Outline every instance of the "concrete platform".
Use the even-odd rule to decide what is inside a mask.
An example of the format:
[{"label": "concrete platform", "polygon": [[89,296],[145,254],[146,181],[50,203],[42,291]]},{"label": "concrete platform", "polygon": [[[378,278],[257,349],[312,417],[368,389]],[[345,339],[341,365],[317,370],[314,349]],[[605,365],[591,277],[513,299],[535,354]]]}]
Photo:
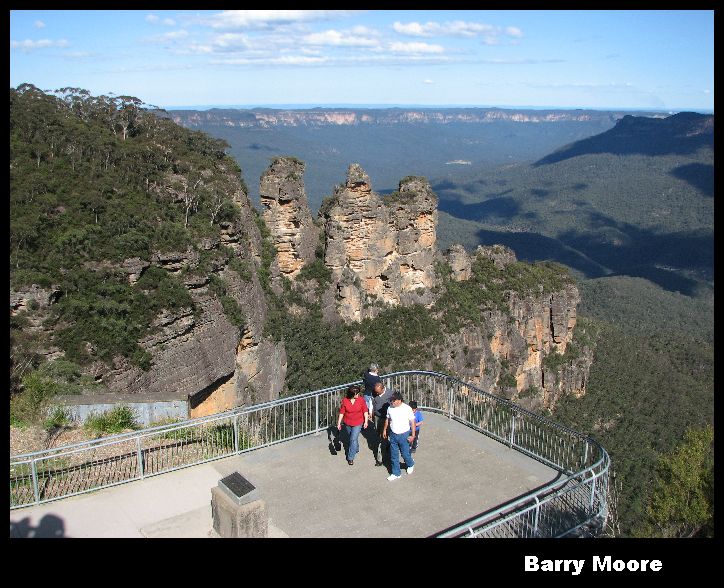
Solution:
[{"label": "concrete platform", "polygon": [[342,452],[332,456],[326,434],[310,436],[232,457],[45,504],[10,511],[10,537],[212,538],[211,489],[222,478],[236,470],[253,483],[269,509],[269,537],[315,538],[320,537],[426,537],[549,482],[558,476],[556,471],[443,416],[425,412],[426,419],[413,473],[389,483],[387,467],[374,467],[374,457],[365,440],[360,437],[361,450],[351,467]]}]

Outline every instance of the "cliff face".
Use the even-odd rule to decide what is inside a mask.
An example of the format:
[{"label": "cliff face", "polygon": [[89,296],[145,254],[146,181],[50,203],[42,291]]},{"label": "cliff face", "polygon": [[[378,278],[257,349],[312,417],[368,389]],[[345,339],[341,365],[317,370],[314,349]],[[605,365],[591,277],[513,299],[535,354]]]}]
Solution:
[{"label": "cliff face", "polygon": [[395,305],[412,301],[431,303],[430,289],[436,283],[432,264],[435,251],[437,215],[437,198],[424,178],[408,178],[400,182],[399,191],[385,200],[373,191],[368,176],[358,164],[352,164],[349,169],[345,183],[337,188],[332,197],[333,204],[324,213],[325,247],[325,263],[332,273],[332,278],[337,287],[340,314],[344,319],[358,321],[378,313],[380,305]]},{"label": "cliff face", "polygon": [[[236,176],[228,171],[227,184],[233,187],[232,199],[237,209],[237,221],[223,222],[220,237],[206,238],[182,251],[156,252],[148,262],[137,258],[127,259],[117,266],[108,262],[86,264],[90,270],[113,269],[124,272],[130,284],[135,284],[149,267],[157,266],[178,277],[189,293],[196,307],[196,313],[189,307],[174,311],[162,310],[151,323],[152,331],[138,343],[151,357],[151,368],[145,371],[118,354],[110,365],[98,359],[85,367],[85,373],[91,375],[111,393],[142,395],[145,399],[162,400],[189,399],[193,417],[224,410],[246,403],[264,401],[278,397],[286,377],[286,357],[283,344],[267,340],[262,334],[267,311],[267,304],[255,270],[260,264],[261,239],[250,203]],[[45,289],[34,286],[25,290],[10,291],[11,315],[30,309],[29,329],[41,334],[43,340],[51,341],[54,333],[42,324],[60,294],[55,288]],[[226,285],[226,294],[244,310],[244,324],[241,328],[231,323],[218,297],[210,289],[211,276],[219,277]],[[64,352],[56,347],[47,345],[36,350],[48,360],[63,358]],[[169,174],[166,184],[158,187],[173,199],[177,184]],[[229,266],[232,260],[243,264],[247,271],[243,278]],[[212,256],[208,268],[201,270],[199,266],[201,255]],[[221,254],[222,247],[233,253],[229,258]],[[88,343],[87,348],[92,355],[94,350]]]},{"label": "cliff face", "polygon": [[[163,314],[157,318],[159,331],[140,343],[153,356],[152,369],[146,372],[122,362],[115,371],[103,376],[103,380],[111,390],[126,393],[145,392],[159,398],[189,398],[193,417],[226,410],[244,404],[277,398],[283,387],[286,371],[286,359],[283,344],[271,342],[263,337],[263,327],[267,312],[267,304],[255,270],[260,264],[261,239],[248,198],[235,176],[226,179],[234,189],[232,199],[237,208],[238,218],[233,222],[223,222],[220,239],[202,241],[198,248],[213,254],[225,246],[233,251],[232,259],[244,263],[248,273],[242,278],[222,256],[212,261],[210,274],[194,272],[199,260],[199,251],[191,247],[188,251],[154,256],[152,262],[172,272],[184,275],[183,281],[197,307],[197,313],[183,312],[172,315]],[[226,294],[244,310],[244,324],[241,328],[231,323],[217,297],[210,292],[209,284],[213,275],[219,276],[227,286]]]},{"label": "cliff face", "polygon": [[[564,355],[573,340],[573,332],[576,325],[576,309],[580,299],[578,289],[571,283],[551,293],[523,296],[513,290],[508,293],[508,312],[488,311],[484,325],[464,328],[461,333],[448,337],[437,355],[450,372],[487,390],[494,390],[525,407],[535,409],[543,407],[552,409],[559,398],[567,394],[581,395],[585,393],[585,385],[592,358],[592,350],[587,349],[553,369],[547,365],[546,358]],[[489,257],[500,269],[516,261],[515,253],[507,247],[497,245],[490,247],[478,247],[473,256]],[[471,266],[471,259],[461,247],[456,246],[447,252],[446,258],[453,269],[453,278],[459,281],[470,279],[464,276]]]},{"label": "cliff face", "polygon": [[[323,204],[320,215],[324,224],[325,264],[331,274],[331,284],[324,295],[326,319],[356,322],[378,315],[384,308],[400,305],[422,304],[431,309],[436,299],[435,287],[438,283],[434,261],[443,260],[450,266],[452,279],[458,282],[471,280],[473,273],[473,260],[478,257],[488,258],[500,270],[517,261],[514,251],[501,245],[479,247],[471,257],[462,246],[455,245],[442,256],[436,251],[437,198],[424,178],[410,177],[401,180],[398,192],[383,197],[373,192],[369,177],[359,165],[351,164],[345,182],[337,187],[329,201]],[[508,290],[506,297],[507,310],[486,310],[483,324],[465,327],[460,332],[447,335],[444,343],[435,349],[435,355],[448,372],[531,408],[552,408],[563,394],[583,395],[591,358],[591,350],[565,355],[573,338],[579,294],[574,284],[568,284],[552,292],[543,292],[543,288],[528,294]],[[290,198],[284,219],[308,218],[308,212],[301,198]],[[278,250],[285,251],[290,242],[288,232],[271,230]],[[303,187],[295,182],[290,191],[303,195]],[[270,183],[269,175],[262,176],[262,186]],[[275,171],[277,176],[286,174],[289,170]],[[284,256],[277,256],[281,267]]]},{"label": "cliff face", "polygon": [[[188,127],[213,125],[226,127],[265,128],[281,126],[303,126],[378,125],[415,124],[488,123],[503,121],[526,123],[579,122],[620,119],[626,112],[573,111],[559,110],[527,110],[472,108],[438,109],[366,109],[318,108],[313,110],[305,109],[284,110],[280,109],[212,109],[204,111],[170,111],[173,121]],[[652,114],[659,117],[663,115]]]},{"label": "cliff face", "polygon": [[308,204],[303,181],[304,163],[293,158],[285,157],[276,159],[262,176],[260,182],[260,196],[263,209],[263,217],[273,237],[277,251],[276,258],[281,274],[293,279],[302,267],[313,260],[318,241],[319,229],[314,225]]}]

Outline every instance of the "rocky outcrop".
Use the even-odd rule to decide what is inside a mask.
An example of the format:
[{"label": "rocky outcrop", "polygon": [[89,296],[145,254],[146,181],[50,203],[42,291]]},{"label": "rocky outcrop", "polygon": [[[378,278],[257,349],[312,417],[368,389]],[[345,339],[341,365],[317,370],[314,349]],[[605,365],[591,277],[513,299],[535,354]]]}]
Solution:
[{"label": "rocky outcrop", "polygon": [[[275,343],[262,336],[267,312],[267,303],[257,275],[257,269],[260,263],[261,238],[250,203],[237,178],[230,173],[226,180],[232,191],[231,196],[238,208],[238,218],[233,222],[222,222],[221,238],[206,238],[182,251],[156,252],[148,262],[135,258],[125,260],[120,268],[128,274],[130,283],[135,283],[150,264],[161,267],[178,276],[189,292],[196,307],[195,313],[190,307],[172,312],[163,309],[154,319],[152,332],[139,343],[151,356],[151,367],[146,372],[119,355],[111,368],[99,360],[86,369],[112,393],[137,395],[158,400],[188,399],[192,416],[199,416],[257,401],[270,400],[277,397],[283,386],[286,374],[286,358],[283,343]],[[226,285],[226,295],[237,303],[244,312],[244,325],[240,328],[228,319],[218,297],[209,291],[210,275],[218,275]],[[231,249],[235,260],[243,263],[246,270],[244,277],[230,267],[230,263],[224,255],[214,255],[222,246]],[[205,272],[196,271],[202,252],[211,255]]]},{"label": "rocky outcrop", "polygon": [[464,281],[469,280],[472,274],[471,267],[471,259],[462,245],[458,244],[453,244],[446,252],[444,256],[446,261],[452,270],[452,278],[456,281]]},{"label": "rocky outcrop", "polygon": [[[589,369],[592,362],[592,350],[584,347],[575,355],[565,354],[572,342],[580,296],[575,285],[569,284],[554,292],[523,295],[514,291],[507,292],[508,313],[494,310],[486,311],[484,325],[466,327],[459,333],[447,336],[445,344],[438,349],[438,357],[450,372],[485,389],[509,398],[521,405],[532,409],[553,408],[558,399],[567,394],[578,396],[584,394]],[[446,258],[453,268],[453,279],[460,281],[461,272],[454,267],[466,267],[477,255],[493,259],[499,268],[516,261],[514,251],[498,245],[490,247],[479,247],[471,258],[457,247],[447,253]],[[551,357],[558,360],[552,363],[545,361]]]},{"label": "rocky outcrop", "polygon": [[517,261],[517,258],[513,250],[503,245],[496,244],[491,246],[478,246],[475,251],[475,255],[489,258],[493,261],[496,268],[501,269],[508,265]]},{"label": "rocky outcrop", "polygon": [[36,284],[20,290],[10,290],[10,311],[11,315],[16,315],[23,311],[43,309],[44,310],[48,308],[57,301],[61,293],[57,287],[43,288]]},{"label": "rocky outcrop", "polygon": [[260,183],[260,197],[263,210],[263,217],[272,235],[277,251],[277,261],[281,274],[293,279],[303,266],[314,259],[319,233],[319,229],[314,223],[309,209],[303,181],[304,163],[292,157],[279,157],[274,160],[268,170],[262,175]]},{"label": "rocky outcrop", "polygon": [[424,178],[405,178],[399,185],[399,191],[384,199],[372,190],[369,177],[357,163],[349,167],[345,183],[337,187],[332,197],[332,203],[324,213],[325,247],[325,263],[332,273],[332,280],[337,286],[339,313],[345,320],[359,321],[366,317],[375,315],[381,307],[411,302],[432,303],[430,289],[435,283],[433,262],[436,248],[437,198]]}]

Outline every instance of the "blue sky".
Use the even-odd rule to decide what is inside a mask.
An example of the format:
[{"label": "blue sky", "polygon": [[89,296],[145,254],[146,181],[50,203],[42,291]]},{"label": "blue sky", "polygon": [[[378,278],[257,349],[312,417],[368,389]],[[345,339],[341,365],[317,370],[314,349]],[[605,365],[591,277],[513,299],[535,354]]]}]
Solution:
[{"label": "blue sky", "polygon": [[10,86],[28,82],[48,91],[68,86],[84,88],[95,94],[126,94],[165,108],[182,106],[375,104],[540,107],[712,111],[714,100],[714,11],[481,11],[289,11],[149,11],[17,10],[10,13]]}]

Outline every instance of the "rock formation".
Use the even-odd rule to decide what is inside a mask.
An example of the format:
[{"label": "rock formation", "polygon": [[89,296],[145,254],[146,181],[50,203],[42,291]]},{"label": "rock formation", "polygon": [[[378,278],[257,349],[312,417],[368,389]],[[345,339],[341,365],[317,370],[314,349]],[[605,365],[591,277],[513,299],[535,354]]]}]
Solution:
[{"label": "rock formation", "polygon": [[[331,285],[323,295],[325,319],[357,322],[380,313],[384,308],[399,305],[422,304],[430,309],[435,301],[434,287],[437,283],[434,261],[443,260],[449,264],[453,281],[468,281],[473,275],[473,260],[487,257],[499,271],[517,261],[514,251],[502,245],[480,246],[470,256],[461,245],[453,245],[442,257],[436,250],[437,198],[424,178],[408,177],[399,182],[399,191],[384,197],[373,192],[369,177],[358,164],[351,164],[345,178],[319,212],[324,224],[325,264],[331,273]],[[460,332],[447,335],[446,342],[435,349],[435,354],[448,372],[531,408],[552,408],[563,394],[583,394],[591,360],[590,349],[551,368],[544,360],[554,354],[563,355],[572,341],[579,295],[577,288],[570,283],[555,292],[524,294],[513,291],[507,293],[507,310],[487,310],[483,324],[465,327]],[[291,219],[307,219],[306,200],[300,197],[278,198],[279,193],[304,195],[298,162],[284,160],[275,165],[262,177],[262,192],[265,196],[266,215],[276,227],[287,225],[287,230],[271,230],[277,250],[290,252],[299,250],[292,242]],[[279,255],[279,263],[300,257]],[[298,290],[304,291],[306,286],[297,283]],[[287,176],[298,173],[294,179]]]},{"label": "rock formation", "polygon": [[[572,341],[577,316],[576,310],[581,298],[575,285],[569,284],[549,294],[523,295],[513,291],[508,292],[508,312],[488,311],[484,325],[464,328],[461,333],[449,336],[439,351],[439,358],[450,372],[487,390],[496,391],[529,408],[552,408],[560,397],[566,394],[584,395],[588,371],[592,362],[592,350],[584,349],[580,356],[568,360],[559,372],[546,367],[545,359],[552,354],[563,355]],[[457,282],[471,278],[472,259],[478,256],[487,257],[500,269],[516,261],[515,253],[507,247],[500,245],[478,247],[471,258],[460,245],[455,245],[447,251],[446,258],[453,271],[452,276]]]},{"label": "rock formation", "polygon": [[337,285],[340,315],[346,320],[358,321],[376,314],[382,306],[411,302],[432,303],[430,289],[435,283],[433,262],[436,244],[437,199],[425,178],[405,178],[399,185],[399,191],[384,199],[372,190],[369,178],[360,165],[352,164],[348,170],[346,182],[337,187],[332,197],[332,205],[324,212],[325,248],[325,264],[331,270],[333,282]]},{"label": "rock formation", "polygon": [[273,237],[277,251],[277,261],[281,274],[293,279],[303,266],[313,260],[318,242],[319,229],[314,225],[308,204],[303,181],[304,163],[292,157],[279,157],[274,160],[268,170],[262,175],[260,183],[260,197],[263,210],[263,217]]},{"label": "rock formation", "polygon": [[[154,331],[139,343],[151,356],[151,368],[144,371],[119,355],[111,368],[102,361],[93,362],[88,371],[112,392],[125,395],[136,394],[156,400],[189,400],[192,417],[218,412],[242,405],[277,398],[283,387],[286,374],[286,357],[283,344],[270,341],[262,335],[268,306],[255,269],[260,265],[261,238],[250,203],[237,178],[229,172],[228,185],[233,186],[232,200],[237,205],[238,219],[234,222],[222,222],[221,238],[207,238],[184,251],[155,253],[149,263],[136,258],[123,261],[121,269],[128,274],[129,283],[135,283],[149,266],[155,265],[181,277],[196,306],[196,313],[189,308],[173,312],[162,311],[153,322]],[[240,328],[228,319],[218,298],[208,290],[211,275],[218,275],[227,285],[226,295],[238,303],[244,311],[245,324]],[[243,277],[230,268],[226,258],[220,255],[210,258],[209,273],[196,271],[202,251],[218,254],[222,245],[232,250],[235,258],[245,264],[249,274]],[[172,192],[170,177],[168,183],[163,189]]]}]

